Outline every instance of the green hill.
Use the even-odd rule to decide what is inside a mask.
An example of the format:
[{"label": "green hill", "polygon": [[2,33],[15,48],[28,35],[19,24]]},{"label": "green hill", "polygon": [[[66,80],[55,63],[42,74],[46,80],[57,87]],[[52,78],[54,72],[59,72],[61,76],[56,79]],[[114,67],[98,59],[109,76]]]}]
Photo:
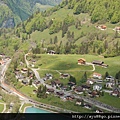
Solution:
[{"label": "green hill", "polygon": [[[44,53],[49,50],[52,49],[56,51],[56,53],[65,54],[95,54],[104,55],[105,57],[112,56],[116,56],[120,55],[120,40],[119,42],[120,35],[119,31],[115,31],[113,30],[116,26],[120,26],[120,17],[118,17],[120,13],[118,9],[120,4],[118,4],[119,0],[111,0],[111,3],[106,0],[101,1],[99,0],[98,1],[94,0],[64,0],[61,4],[57,6],[43,12],[38,12],[31,16],[28,20],[21,24],[16,28],[16,35],[22,39],[23,41],[28,39],[29,38],[31,42],[36,43],[37,47],[32,49],[34,53]],[[107,27],[107,29],[103,30],[96,26],[101,26],[99,25],[103,25]],[[114,17],[116,18],[116,22],[112,22]],[[103,16],[106,14],[108,16]],[[99,12],[96,10],[99,9]],[[113,13],[117,13],[116,15]],[[114,6],[116,7],[111,7]]]},{"label": "green hill", "polygon": [[35,12],[37,11],[41,11],[45,10],[50,7],[54,6],[60,3],[62,1],[60,0],[56,0],[58,1],[52,0],[43,0],[45,1],[41,0],[18,0],[20,1],[16,0],[1,0],[0,3],[0,14],[1,18],[0,23],[0,27],[4,27],[6,28],[10,27],[14,27],[16,24],[21,22],[25,20]]}]

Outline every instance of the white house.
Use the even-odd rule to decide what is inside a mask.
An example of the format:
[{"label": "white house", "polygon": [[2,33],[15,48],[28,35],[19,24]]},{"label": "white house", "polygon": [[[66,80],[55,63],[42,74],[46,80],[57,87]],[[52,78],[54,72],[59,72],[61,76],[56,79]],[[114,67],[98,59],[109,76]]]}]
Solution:
[{"label": "white house", "polygon": [[115,84],[116,83],[111,82],[107,82],[106,84],[106,88],[113,88]]},{"label": "white house", "polygon": [[100,90],[102,89],[102,85],[100,84],[96,84],[93,86],[93,90],[101,91]]}]

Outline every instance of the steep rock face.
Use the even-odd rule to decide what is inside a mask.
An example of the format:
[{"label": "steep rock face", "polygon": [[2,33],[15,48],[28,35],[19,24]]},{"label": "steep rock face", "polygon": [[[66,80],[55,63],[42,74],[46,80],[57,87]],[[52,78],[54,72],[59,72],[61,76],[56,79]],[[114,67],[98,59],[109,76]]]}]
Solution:
[{"label": "steep rock face", "polygon": [[[34,12],[40,8],[39,10],[43,10],[47,9],[48,7],[53,6],[58,4],[63,0],[0,0],[0,27],[4,27],[6,28],[13,27],[19,23],[25,20]],[[34,8],[36,8],[36,4],[38,4],[37,7],[37,9]],[[42,9],[41,8],[42,6]]]}]

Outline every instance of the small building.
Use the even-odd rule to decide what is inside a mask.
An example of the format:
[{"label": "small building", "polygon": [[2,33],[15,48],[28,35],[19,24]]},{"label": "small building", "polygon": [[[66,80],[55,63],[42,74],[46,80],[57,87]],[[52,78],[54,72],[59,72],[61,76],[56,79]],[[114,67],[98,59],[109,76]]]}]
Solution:
[{"label": "small building", "polygon": [[82,85],[83,90],[89,90],[90,88],[90,86],[88,85]]},{"label": "small building", "polygon": [[100,90],[102,89],[102,85],[100,84],[97,84],[93,85],[93,90],[101,91]]},{"label": "small building", "polygon": [[67,73],[63,74],[62,72],[60,75],[60,78],[64,79],[69,77],[70,75]]},{"label": "small building", "polygon": [[118,31],[119,32],[120,31],[120,27],[116,27],[112,30]]},{"label": "small building", "polygon": [[92,62],[92,64],[99,65],[101,65],[105,63],[102,61],[98,61],[96,60]]},{"label": "small building", "polygon": [[21,73],[27,73],[28,69],[26,68],[22,68],[21,71]]},{"label": "small building", "polygon": [[24,85],[28,85],[29,83],[30,82],[26,79],[22,80],[22,82]]},{"label": "small building", "polygon": [[86,60],[84,58],[80,58],[79,60],[78,58],[78,63],[79,65],[83,65],[86,64]]},{"label": "small building", "polygon": [[118,88],[114,88],[112,93],[110,94],[114,96],[120,97],[120,89]]},{"label": "small building", "polygon": [[46,73],[45,76],[46,79],[52,79],[53,77],[53,75],[49,73]]},{"label": "small building", "polygon": [[71,100],[71,101],[75,99],[76,98],[72,95],[69,95],[65,96],[66,100]]},{"label": "small building", "polygon": [[55,93],[59,96],[63,96],[65,94],[61,91],[59,91]]},{"label": "small building", "polygon": [[107,82],[106,84],[106,88],[113,88],[115,84],[114,82]]},{"label": "small building", "polygon": [[68,82],[68,85],[71,87],[75,85],[75,83],[73,82]]},{"label": "small building", "polygon": [[93,74],[93,78],[100,79],[102,79],[102,75],[99,73],[94,72]]},{"label": "small building", "polygon": [[92,109],[92,106],[89,104],[85,104],[84,107],[88,109]]},{"label": "small building", "polygon": [[83,92],[83,88],[80,86],[78,86],[74,88],[74,92],[78,94],[82,94]]},{"label": "small building", "polygon": [[91,91],[88,91],[88,95],[93,98],[94,97],[99,97],[100,96],[100,92],[95,90]]},{"label": "small building", "polygon": [[54,93],[54,89],[50,88],[49,89],[48,87],[47,92],[52,93]]},{"label": "small building", "polygon": [[76,105],[82,105],[83,99],[77,99],[76,101]]},{"label": "small building", "polygon": [[54,86],[60,87],[62,84],[59,80],[53,80],[55,81],[51,81],[51,85]]},{"label": "small building", "polygon": [[92,79],[88,79],[86,83],[88,85],[93,85],[95,81]]},{"label": "small building", "polygon": [[106,81],[112,81],[110,82],[114,81],[114,77],[112,76],[108,76],[107,78],[106,76]]},{"label": "small building", "polygon": [[106,30],[107,26],[103,25],[99,25],[98,28],[102,30]]},{"label": "small building", "polygon": [[50,50],[46,53],[53,55],[55,54],[55,51],[51,50]]}]

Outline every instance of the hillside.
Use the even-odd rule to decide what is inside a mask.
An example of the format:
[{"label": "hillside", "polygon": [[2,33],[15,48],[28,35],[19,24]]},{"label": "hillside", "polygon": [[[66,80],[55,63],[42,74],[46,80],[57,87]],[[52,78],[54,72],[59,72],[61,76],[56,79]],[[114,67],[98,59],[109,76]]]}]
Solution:
[{"label": "hillside", "polygon": [[3,27],[7,28],[10,27],[14,27],[17,23],[21,23],[20,22],[25,20],[30,16],[36,11],[42,11],[48,8],[56,5],[60,3],[62,1],[60,0],[18,0],[20,1],[16,0],[0,0],[0,17],[1,15],[0,26]]},{"label": "hillside", "polygon": [[[63,54],[91,54],[102,55],[106,57],[112,56],[116,56],[120,55],[120,31],[118,30],[112,30],[116,27],[120,27],[120,19],[117,20],[119,21],[114,22],[112,21],[114,17],[118,17],[114,15],[115,11],[118,11],[118,15],[119,14],[118,5],[118,1],[120,0],[113,1],[115,0],[111,0],[111,4],[105,0],[102,1],[98,0],[98,2],[94,0],[66,0],[61,3],[61,4],[46,11],[39,13],[39,12],[31,16],[28,20],[21,24],[16,28],[16,35],[22,39],[23,42],[29,38],[31,44],[32,43],[38,44],[36,45],[38,46],[34,49],[33,47],[33,52],[36,53],[46,53],[46,49],[47,51],[51,49],[56,51],[56,53]],[[103,16],[105,11],[102,11],[103,7],[105,8],[106,4],[108,5],[107,9],[105,9],[106,13],[109,17],[105,19],[105,17]],[[100,3],[102,5],[98,7],[100,8],[98,9],[102,12],[101,13],[95,12],[96,7],[89,7],[92,6],[97,6],[97,8]],[[94,13],[98,13],[98,16],[102,16],[98,20],[96,15],[96,18]],[[110,19],[109,10],[110,9],[113,16],[112,15]],[[115,6],[112,10],[110,7],[114,5]],[[105,26],[105,29],[100,28],[103,27]],[[82,6],[80,7],[75,7],[77,6]],[[82,9],[77,9],[77,8],[81,8]],[[95,8],[94,10],[92,9]]]}]

